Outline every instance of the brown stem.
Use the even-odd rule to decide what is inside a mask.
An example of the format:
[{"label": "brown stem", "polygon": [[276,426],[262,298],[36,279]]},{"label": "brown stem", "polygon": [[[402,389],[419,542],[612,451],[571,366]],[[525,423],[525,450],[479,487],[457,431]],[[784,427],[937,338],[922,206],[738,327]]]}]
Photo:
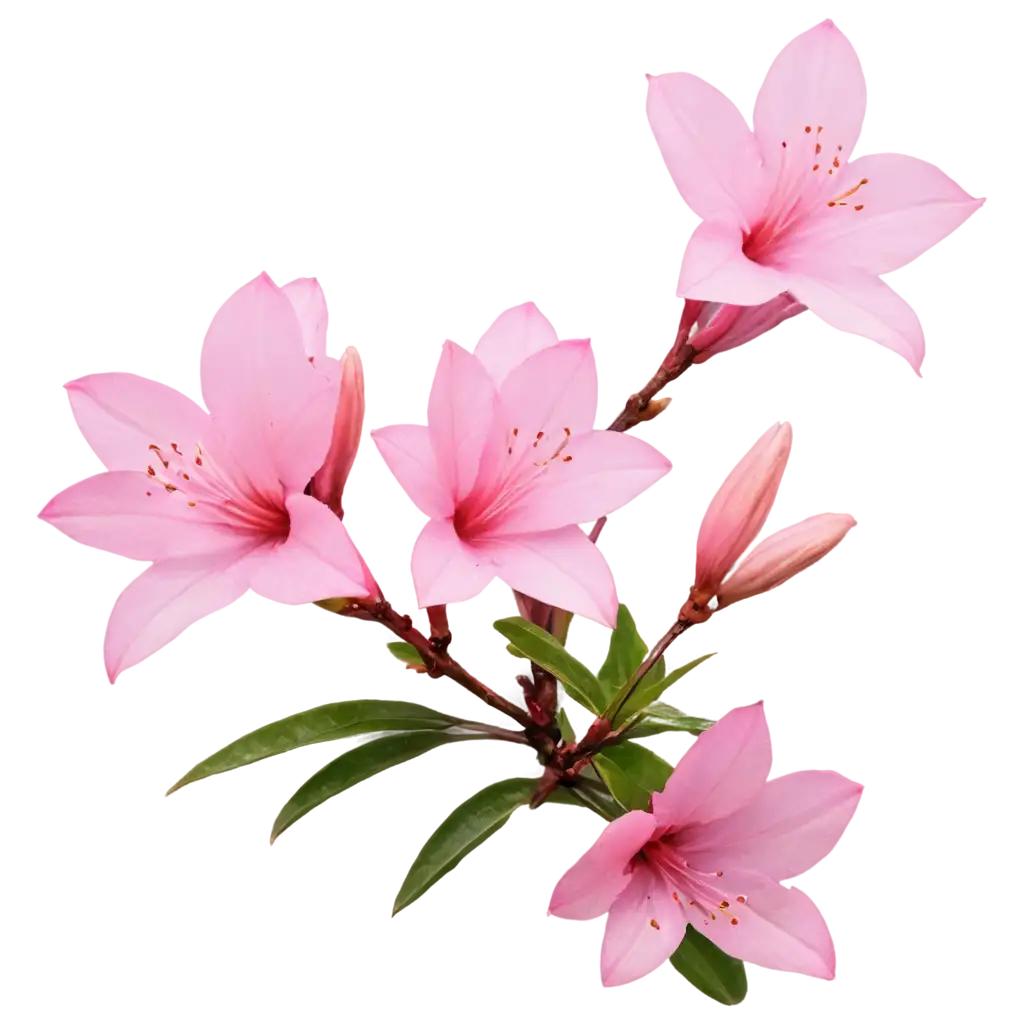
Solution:
[{"label": "brown stem", "polygon": [[432,642],[413,626],[410,617],[398,614],[387,601],[381,599],[374,602],[353,599],[345,602],[341,607],[328,606],[330,610],[344,616],[379,622],[401,639],[415,648],[426,666],[427,674],[433,678],[444,677],[450,678],[493,708],[513,719],[531,734],[536,731],[536,725],[527,711],[517,706],[492,690],[471,674],[445,651],[438,650]]},{"label": "brown stem", "polygon": [[616,696],[604,717],[613,722],[615,718],[636,690],[642,680],[651,669],[660,659],[669,646],[690,627],[695,624],[691,619],[677,619],[666,633],[653,647],[646,658],[634,673],[627,688]]}]

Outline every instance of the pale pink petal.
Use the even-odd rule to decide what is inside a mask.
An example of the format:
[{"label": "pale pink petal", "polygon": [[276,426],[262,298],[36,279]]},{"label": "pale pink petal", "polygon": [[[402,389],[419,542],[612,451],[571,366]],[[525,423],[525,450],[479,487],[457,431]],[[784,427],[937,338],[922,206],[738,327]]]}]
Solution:
[{"label": "pale pink petal", "polygon": [[732,710],[699,737],[683,757],[670,777],[663,792],[653,794],[653,811],[660,824],[673,829],[726,817],[752,802],[760,793],[766,781],[772,758],[770,736],[761,703]]},{"label": "pale pink petal", "polygon": [[698,536],[695,576],[695,586],[709,597],[716,593],[721,582],[739,557],[761,530],[773,504],[787,464],[792,442],[792,431],[788,422],[770,427],[732,470],[713,498],[703,518]]},{"label": "pale pink petal", "polygon": [[496,386],[500,386],[511,370],[535,353],[558,343],[557,333],[532,301],[503,311],[477,343],[474,354],[489,372]]},{"label": "pale pink petal", "polygon": [[455,501],[461,500],[471,490],[477,475],[484,443],[490,434],[495,413],[496,393],[495,387],[485,367],[476,357],[451,341],[445,341],[428,402],[428,428],[441,483]]},{"label": "pale pink petal", "polygon": [[538,473],[532,487],[528,489],[500,525],[501,533],[520,533],[546,530],[593,521],[622,507],[665,475],[672,464],[652,446],[629,434],[600,430],[572,436],[563,451]]},{"label": "pale pink petal", "polygon": [[825,322],[837,329],[869,338],[903,356],[919,375],[925,352],[925,342],[920,322],[910,305],[879,278],[854,268],[844,272],[840,269],[820,272],[812,276],[808,269],[787,271],[790,291]]},{"label": "pale pink petal", "polygon": [[250,587],[260,595],[280,603],[299,604],[335,597],[368,597],[371,589],[364,575],[364,565],[341,520],[325,505],[311,496],[297,493],[285,499],[289,518],[289,535],[283,543],[266,546],[255,560],[250,580]]},{"label": "pale pink petal", "polygon": [[833,771],[801,771],[769,781],[751,802],[730,816],[698,827],[686,839],[686,856],[697,870],[749,869],[777,881],[793,877],[810,869],[832,850],[845,830],[858,804],[863,787]]},{"label": "pale pink petal", "polygon": [[142,471],[115,471],[96,475],[71,486],[52,499],[38,515],[76,541],[130,558],[151,561],[216,548],[232,543],[233,530],[221,523],[209,522],[201,506],[191,506],[180,492],[170,492]]},{"label": "pale pink petal", "polygon": [[568,340],[540,351],[512,369],[502,386],[500,393],[508,429],[518,431],[516,438],[510,438],[513,459],[524,458],[531,460],[545,457],[564,439],[566,427],[573,433],[592,430],[597,408],[597,377],[595,361],[589,340]]},{"label": "pale pink petal", "polygon": [[687,245],[683,258],[677,289],[677,296],[736,305],[756,305],[766,302],[787,289],[787,279],[775,269],[749,260],[743,253],[743,235],[739,225],[718,221],[704,221],[696,228]]},{"label": "pale pink petal", "polygon": [[616,986],[636,980],[651,972],[667,960],[683,940],[687,922],[686,917],[679,901],[673,899],[671,891],[660,874],[641,862],[636,867],[626,888],[610,907],[601,953],[601,973],[604,986]]},{"label": "pale pink petal", "polygon": [[341,353],[333,295],[322,280],[314,275],[301,280],[288,283],[281,282],[280,287],[295,311],[302,334],[302,346],[311,364],[337,382],[341,367]]},{"label": "pale pink petal", "polygon": [[349,346],[341,359],[341,376],[330,447],[323,464],[313,477],[311,489],[313,496],[327,505],[337,514],[341,516],[343,490],[355,459],[361,437],[365,407],[363,369],[357,350]]},{"label": "pale pink petal", "polygon": [[[838,147],[844,163],[858,140],[866,106],[866,86],[860,63],[850,42],[831,20],[826,20],[792,40],[779,54],[769,69],[756,101],[753,120],[754,130],[769,170],[785,151],[792,159],[801,140],[816,140],[822,147],[823,164],[831,161]],[[780,148],[783,141],[788,142],[787,151]]]},{"label": "pale pink petal", "polygon": [[248,591],[249,561],[258,546],[250,541],[217,551],[163,560],[149,567],[122,592],[113,608],[107,629],[104,646],[106,669],[111,682],[124,670],[140,662],[168,643],[194,622],[232,603]]},{"label": "pale pink petal", "polygon": [[835,954],[831,936],[819,910],[803,892],[794,888],[787,888],[751,872],[733,870],[725,872],[717,887],[728,884],[746,900],[742,905],[732,902],[728,913],[716,913],[714,920],[704,915],[699,908],[686,906],[686,911],[692,925],[728,954],[753,964],[771,969],[795,972],[830,980],[835,976]]},{"label": "pale pink petal", "polygon": [[495,569],[488,552],[477,546],[465,543],[457,535],[450,519],[432,519],[423,529],[417,539],[412,556],[412,575],[420,608],[468,600],[480,593],[494,577]]},{"label": "pale pink petal", "polygon": [[496,574],[513,589],[551,605],[587,617],[611,628],[615,627],[618,605],[614,582],[610,568],[599,550],[577,526],[566,526],[559,529],[537,533],[497,537],[487,540],[487,551],[492,557]]},{"label": "pale pink petal", "polygon": [[[694,360],[698,365],[713,356],[740,346],[773,329],[786,320],[806,310],[805,306],[796,301],[787,291],[760,305],[742,307],[738,315],[733,316],[733,308],[719,304],[705,304],[697,321],[699,330],[690,341],[700,351]],[[729,325],[723,332],[717,331],[715,321],[718,316],[728,318]],[[711,329],[704,336],[710,339],[702,345],[702,334],[709,325]]]},{"label": "pale pink petal", "polygon": [[548,910],[551,915],[574,920],[588,920],[607,913],[615,899],[626,887],[630,878],[632,860],[650,838],[656,826],[653,815],[640,811],[631,811],[607,825],[592,847],[565,873],[555,887]]},{"label": "pale pink petal", "polygon": [[446,519],[454,513],[454,503],[451,493],[442,483],[428,428],[417,425],[393,425],[371,431],[371,437],[395,478],[420,510],[433,519]]},{"label": "pale pink petal", "polygon": [[265,273],[234,293],[216,313],[205,338],[201,360],[201,377],[205,401],[232,450],[232,454],[257,490],[270,487],[278,480],[287,487],[303,488],[321,465],[329,447],[337,399],[336,377],[325,368],[314,367],[306,356],[299,321],[288,299]]},{"label": "pale pink petal", "polygon": [[129,373],[104,373],[83,377],[65,385],[76,421],[86,440],[109,470],[144,470],[151,459],[150,445],[167,446],[170,442],[189,447],[204,439],[209,423],[209,415],[192,400],[166,385]]},{"label": "pale pink petal", "polygon": [[680,193],[690,208],[701,218],[733,222],[745,230],[751,229],[761,213],[763,198],[760,152],[750,128],[733,103],[717,89],[698,77],[687,73],[672,73],[648,77],[647,116],[667,167]]},{"label": "pale pink petal", "polygon": [[773,589],[822,558],[836,546],[856,523],[854,518],[846,514],[819,514],[772,535],[757,545],[718,589],[717,602],[719,608]]},{"label": "pale pink petal", "polygon": [[814,216],[784,244],[784,252],[810,266],[826,247],[832,260],[859,268],[871,274],[884,274],[907,264],[955,230],[985,201],[973,198],[937,167],[923,160],[897,154],[877,154],[860,158],[843,167],[833,187],[831,203],[820,203]]}]

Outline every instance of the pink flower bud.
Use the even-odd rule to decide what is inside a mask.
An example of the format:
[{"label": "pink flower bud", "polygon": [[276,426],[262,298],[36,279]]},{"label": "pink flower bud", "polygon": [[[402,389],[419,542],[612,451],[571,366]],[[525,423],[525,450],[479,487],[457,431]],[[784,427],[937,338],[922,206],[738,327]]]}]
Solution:
[{"label": "pink flower bud", "polygon": [[690,342],[700,353],[693,359],[694,363],[703,363],[712,356],[744,344],[765,333],[807,308],[786,291],[761,305],[738,307],[706,302],[697,319],[697,330]]},{"label": "pink flower bud", "polygon": [[334,421],[332,439],[325,461],[312,480],[312,495],[327,505],[340,517],[342,513],[342,492],[355,458],[360,439],[365,408],[363,371],[361,361],[355,348],[348,347],[341,358],[339,398]]},{"label": "pink flower bud", "polygon": [[699,603],[714,596],[728,572],[761,530],[773,504],[789,457],[793,432],[787,422],[770,427],[731,472],[712,500],[703,519],[698,536],[694,598]]},{"label": "pink flower bud", "polygon": [[816,562],[835,547],[857,522],[848,514],[827,513],[814,516],[770,536],[759,544],[718,590],[718,608],[765,592],[778,586]]}]

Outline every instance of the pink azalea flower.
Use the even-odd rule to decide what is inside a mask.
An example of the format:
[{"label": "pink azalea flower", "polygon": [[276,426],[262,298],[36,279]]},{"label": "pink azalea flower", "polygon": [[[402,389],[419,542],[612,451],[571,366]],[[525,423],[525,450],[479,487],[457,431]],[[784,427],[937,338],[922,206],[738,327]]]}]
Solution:
[{"label": "pink azalea flower", "polygon": [[608,914],[601,959],[603,984],[620,985],[643,977],[662,963],[680,946],[688,923],[730,955],[764,967],[833,979],[836,960],[831,935],[818,909],[802,891],[779,884],[809,869],[833,849],[856,809],[863,787],[832,771],[802,771],[766,782],[772,757],[769,734],[761,703],[733,710],[700,737],[681,759],[662,792],[653,794],[651,812],[631,811],[608,825],[592,847],[557,883],[548,912],[565,919],[586,920]]},{"label": "pink azalea flower", "polygon": [[[164,646],[193,622],[235,601],[248,590],[290,605],[337,596],[366,597],[378,589],[337,515],[305,490],[332,451],[337,465],[352,461],[334,450],[357,443],[346,426],[341,441],[334,432],[342,366],[325,355],[326,306],[316,281],[298,281],[280,290],[265,273],[236,292],[217,312],[206,336],[201,357],[202,389],[209,413],[175,390],[133,374],[111,373],[83,377],[66,385],[78,426],[108,471],[75,484],[52,499],[39,515],[75,540],[131,558],[154,562],[119,596],[108,623],[104,656],[110,680]],[[341,495],[335,470],[327,491]]]},{"label": "pink azalea flower", "polygon": [[550,323],[531,302],[503,312],[470,353],[448,340],[444,345],[428,403],[428,426],[398,425],[372,431],[372,438],[405,492],[430,519],[416,542],[411,565],[420,607],[464,601],[478,594],[496,575],[520,593],[614,627],[618,604],[611,572],[602,555],[577,525],[610,513],[641,493],[669,470],[671,464],[651,446],[628,435],[593,429],[597,397],[596,369],[589,340],[559,341]]},{"label": "pink azalea flower", "polygon": [[881,154],[850,160],[865,113],[866,89],[860,63],[849,41],[829,19],[791,41],[772,63],[755,103],[752,132],[735,106],[715,88],[694,75],[678,73],[650,77],[647,109],[650,123],[670,173],[685,201],[703,220],[691,238],[684,255],[678,286],[679,296],[743,306],[759,305],[786,291],[835,328],[875,340],[905,357],[918,373],[924,356],[923,329],[910,306],[878,278],[914,259],[959,226],[983,201],[971,197],[934,165],[905,155]]}]

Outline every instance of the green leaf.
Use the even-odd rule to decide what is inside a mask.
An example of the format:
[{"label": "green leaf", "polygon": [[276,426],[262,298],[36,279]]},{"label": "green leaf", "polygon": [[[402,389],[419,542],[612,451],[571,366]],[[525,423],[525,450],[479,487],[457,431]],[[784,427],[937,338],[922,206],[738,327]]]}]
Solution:
[{"label": "green leaf", "polygon": [[271,843],[288,828],[316,807],[332,797],[380,772],[416,757],[444,744],[472,739],[486,739],[484,734],[465,735],[437,732],[413,732],[381,737],[346,752],[328,764],[309,779],[295,792],[278,814],[272,829]]},{"label": "green leaf", "polygon": [[652,793],[662,790],[673,770],[673,766],[646,748],[628,740],[604,749],[594,757],[594,763],[612,794],[622,805],[630,809],[647,810]]},{"label": "green leaf", "polygon": [[537,786],[537,778],[508,778],[489,786],[474,796],[441,825],[410,859],[409,865],[391,896],[391,912],[392,916],[432,882],[438,874],[469,847],[510,815],[526,804]]},{"label": "green leaf", "polygon": [[643,738],[668,731],[683,732],[699,735],[715,724],[713,720],[690,716],[667,704],[660,702],[653,703],[642,713],[634,717],[635,724],[630,726],[628,734],[631,739]]},{"label": "green leaf", "polygon": [[593,674],[583,665],[569,654],[565,649],[550,633],[520,617],[514,617],[495,621],[494,628],[525,656],[548,671],[560,681],[569,695],[597,715],[604,704],[601,685]]},{"label": "green leaf", "polygon": [[559,708],[556,715],[556,721],[563,738],[567,744],[571,744],[575,742],[576,737],[575,732],[568,718],[568,716],[564,708]]},{"label": "green leaf", "polygon": [[683,941],[670,958],[671,965],[700,991],[711,998],[726,1005],[739,1004],[747,994],[747,981],[743,961],[729,956],[688,923]]},{"label": "green leaf", "polygon": [[401,701],[369,700],[356,700],[323,705],[264,726],[231,743],[195,766],[168,790],[169,794],[192,782],[256,762],[265,758],[308,745],[367,733],[389,731],[444,730],[458,724],[458,719],[417,704]]},{"label": "green leaf", "polygon": [[605,698],[604,705],[608,704],[613,696],[630,678],[643,661],[648,651],[647,645],[639,635],[634,620],[626,605],[620,603],[618,610],[617,625],[610,638],[607,657],[597,675]]},{"label": "green leaf", "polygon": [[673,686],[697,665],[712,656],[710,651],[690,658],[683,663],[670,670],[660,662],[644,676],[634,694],[626,701],[625,714],[630,715],[642,710]]},{"label": "green leaf", "polygon": [[403,642],[389,642],[386,646],[393,656],[407,665],[418,666],[424,666],[423,660],[419,653],[413,645]]}]

